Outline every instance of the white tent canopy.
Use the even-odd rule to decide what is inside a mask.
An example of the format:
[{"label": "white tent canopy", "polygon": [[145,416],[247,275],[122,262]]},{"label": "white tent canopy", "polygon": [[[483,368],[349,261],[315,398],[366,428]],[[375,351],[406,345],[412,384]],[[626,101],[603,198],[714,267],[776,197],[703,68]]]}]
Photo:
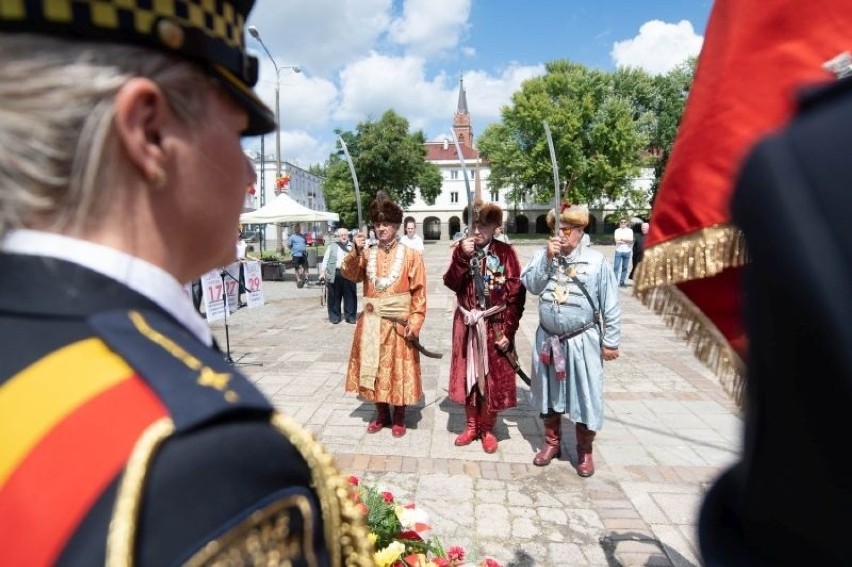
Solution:
[{"label": "white tent canopy", "polygon": [[285,193],[281,193],[271,202],[255,211],[244,213],[240,216],[240,222],[244,224],[255,224],[274,223],[339,221],[338,213],[312,210],[296,202]]}]

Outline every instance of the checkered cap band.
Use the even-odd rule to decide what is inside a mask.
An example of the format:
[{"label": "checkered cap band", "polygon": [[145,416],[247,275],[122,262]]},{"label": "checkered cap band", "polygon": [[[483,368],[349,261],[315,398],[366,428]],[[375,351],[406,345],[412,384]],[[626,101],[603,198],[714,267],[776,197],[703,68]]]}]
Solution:
[{"label": "checkered cap band", "polygon": [[274,126],[273,115],[251,90],[258,80],[258,59],[246,53],[244,32],[245,22],[255,0],[0,0],[0,31],[20,31],[55,35],[62,34],[89,40],[140,44],[194,60],[219,78],[226,89],[232,92],[249,112],[252,124],[248,133],[255,134],[271,130]]}]

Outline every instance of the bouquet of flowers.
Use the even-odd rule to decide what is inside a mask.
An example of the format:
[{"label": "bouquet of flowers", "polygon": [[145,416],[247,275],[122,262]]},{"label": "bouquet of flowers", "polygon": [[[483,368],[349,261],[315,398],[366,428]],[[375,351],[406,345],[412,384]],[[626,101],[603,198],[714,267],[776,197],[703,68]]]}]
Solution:
[{"label": "bouquet of flowers", "polygon": [[477,563],[465,562],[466,551],[458,546],[452,546],[445,550],[439,539],[431,534],[430,520],[427,512],[413,503],[399,505],[391,492],[378,490],[374,487],[364,485],[356,476],[349,476],[349,483],[354,489],[354,499],[360,506],[369,528],[371,541],[375,550],[374,559],[377,567],[501,567],[497,562],[489,558]]}]

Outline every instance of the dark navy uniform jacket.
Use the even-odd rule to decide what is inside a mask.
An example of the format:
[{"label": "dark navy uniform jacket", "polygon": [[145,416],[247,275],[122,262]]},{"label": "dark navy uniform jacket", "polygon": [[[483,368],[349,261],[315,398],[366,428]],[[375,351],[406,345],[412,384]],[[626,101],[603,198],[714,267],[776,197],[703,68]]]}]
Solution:
[{"label": "dark navy uniform jacket", "polygon": [[707,565],[785,565],[797,562],[812,565],[848,565],[852,502],[852,478],[847,467],[852,400],[852,151],[852,80],[846,79],[804,98],[800,111],[787,128],[758,144],[746,161],[737,184],[732,206],[733,218],[746,236],[751,262],[745,270],[744,305],[750,347],[747,363],[745,443],[741,461],[718,480],[706,497],[700,520],[701,553]]},{"label": "dark navy uniform jacket", "polygon": [[[117,282],[73,263],[30,256],[0,254],[0,483],[0,565],[43,565],[88,566],[105,564],[110,521],[118,529],[109,549],[131,555],[129,563],[157,567],[212,560],[226,547],[251,563],[245,541],[252,538],[256,549],[270,547],[294,565],[332,565],[357,556],[361,538],[345,497],[345,483],[317,443],[296,427],[274,425],[272,406],[245,378],[224,362],[221,354],[205,346],[154,303]],[[126,497],[117,505],[119,492]]]}]

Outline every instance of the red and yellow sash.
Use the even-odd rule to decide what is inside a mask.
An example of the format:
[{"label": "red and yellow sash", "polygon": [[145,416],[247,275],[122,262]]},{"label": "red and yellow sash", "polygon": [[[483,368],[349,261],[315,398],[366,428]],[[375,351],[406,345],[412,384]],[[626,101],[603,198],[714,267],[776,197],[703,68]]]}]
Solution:
[{"label": "red and yellow sash", "polygon": [[48,565],[55,562],[68,540],[102,492],[123,468],[138,438],[150,424],[167,414],[165,407],[128,364],[98,339],[86,339],[54,351],[11,378],[0,387],[0,561],[0,565]]}]

